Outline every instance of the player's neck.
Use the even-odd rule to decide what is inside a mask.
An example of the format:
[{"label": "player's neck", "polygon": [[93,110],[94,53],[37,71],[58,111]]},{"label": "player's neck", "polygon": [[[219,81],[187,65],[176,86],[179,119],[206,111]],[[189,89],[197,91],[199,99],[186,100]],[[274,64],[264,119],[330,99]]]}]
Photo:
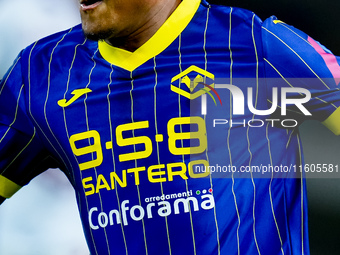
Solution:
[{"label": "player's neck", "polygon": [[150,10],[149,18],[146,21],[143,26],[138,29],[127,36],[118,38],[111,38],[104,40],[109,44],[115,47],[123,49],[128,51],[133,52],[141,46],[151,38],[164,23],[168,18],[175,10],[182,0],[170,0],[157,8],[153,8],[153,10]]}]

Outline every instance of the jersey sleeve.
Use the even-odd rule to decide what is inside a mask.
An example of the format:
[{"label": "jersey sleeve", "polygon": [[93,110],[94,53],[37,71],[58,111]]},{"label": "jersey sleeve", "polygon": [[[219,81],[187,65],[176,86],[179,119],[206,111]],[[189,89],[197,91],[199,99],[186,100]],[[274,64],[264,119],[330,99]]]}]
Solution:
[{"label": "jersey sleeve", "polygon": [[[340,136],[340,58],[335,56],[326,48],[318,42],[306,34],[292,26],[286,24],[275,17],[272,17],[264,21],[262,28],[262,35],[266,78],[275,80],[277,77],[284,81],[284,85],[279,84],[278,87],[285,86],[295,88],[303,88],[310,92],[311,98],[303,105],[311,115],[308,119],[312,118],[320,121],[336,134]],[[277,86],[278,82],[273,82],[269,87]]]},{"label": "jersey sleeve", "polygon": [[2,202],[3,198],[9,198],[17,191],[37,175],[46,169],[47,163],[50,159],[49,155],[42,144],[37,131],[30,119],[25,98],[27,98],[27,85],[23,83],[21,68],[21,56],[19,55],[12,66],[0,82],[0,195]]}]

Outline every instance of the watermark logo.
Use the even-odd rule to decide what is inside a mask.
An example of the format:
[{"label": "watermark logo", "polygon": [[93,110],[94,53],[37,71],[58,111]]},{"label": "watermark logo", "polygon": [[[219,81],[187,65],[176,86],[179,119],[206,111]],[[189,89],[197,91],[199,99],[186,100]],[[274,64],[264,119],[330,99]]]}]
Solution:
[{"label": "watermark logo", "polygon": [[[245,115],[245,108],[253,114],[263,116],[268,116],[274,113],[279,108],[281,111],[281,116],[287,116],[287,105],[294,105],[303,115],[308,116],[312,115],[306,108],[304,105],[306,103],[311,99],[311,95],[310,91],[304,88],[294,87],[272,87],[271,96],[271,105],[269,109],[257,109],[254,101],[255,93],[252,87],[247,87],[245,91],[235,85],[224,83],[216,83],[215,76],[211,73],[196,66],[191,66],[171,79],[171,90],[174,92],[191,100],[201,97],[201,115],[207,115],[207,94],[211,97],[216,106],[217,104],[216,96],[221,106],[223,101],[217,91],[228,90],[230,93],[232,101],[232,115]],[[187,88],[181,88],[181,84],[185,84]]]}]

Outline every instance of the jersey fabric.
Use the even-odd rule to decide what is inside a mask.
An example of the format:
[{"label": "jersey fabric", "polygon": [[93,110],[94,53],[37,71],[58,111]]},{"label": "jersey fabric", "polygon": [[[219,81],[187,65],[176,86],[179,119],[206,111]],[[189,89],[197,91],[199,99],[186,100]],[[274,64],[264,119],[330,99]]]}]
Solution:
[{"label": "jersey fabric", "polygon": [[[298,166],[304,164],[298,126],[303,120],[312,118],[321,121],[335,133],[339,132],[340,101],[339,80],[340,68],[336,58],[319,44],[302,32],[272,17],[263,22],[254,13],[241,9],[211,5],[197,0],[184,0],[154,36],[133,53],[113,47],[102,41],[96,42],[84,38],[80,25],[38,41],[22,51],[0,83],[0,196],[8,198],[35,176],[48,168],[59,167],[67,176],[74,187],[85,234],[91,254],[263,254],[309,254],[307,222],[307,204],[304,177]],[[277,109],[265,114],[250,108],[250,103],[257,110]],[[288,104],[284,96],[291,95]],[[282,113],[286,102],[287,114]]]}]

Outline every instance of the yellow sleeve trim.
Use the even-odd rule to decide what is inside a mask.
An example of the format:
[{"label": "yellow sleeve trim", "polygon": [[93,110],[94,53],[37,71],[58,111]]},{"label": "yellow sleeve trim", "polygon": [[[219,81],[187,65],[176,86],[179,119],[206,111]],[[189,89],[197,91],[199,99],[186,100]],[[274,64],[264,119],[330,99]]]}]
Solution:
[{"label": "yellow sleeve trim", "polygon": [[105,60],[114,65],[129,71],[132,71],[150,59],[161,53],[163,51],[174,41],[190,22],[200,5],[200,0],[183,0],[172,14],[159,29],[150,39],[134,52],[129,52],[125,50],[114,47],[103,41],[98,42],[99,51]]},{"label": "yellow sleeve trim", "polygon": [[323,124],[335,134],[338,135],[340,135],[340,107],[334,112],[324,121],[321,123]]},{"label": "yellow sleeve trim", "polygon": [[0,176],[0,196],[4,197],[5,198],[9,198],[19,190],[22,187],[18,185],[5,177],[1,175]]},{"label": "yellow sleeve trim", "polygon": [[273,20],[274,24],[283,23],[285,24],[286,23],[280,20]]}]

